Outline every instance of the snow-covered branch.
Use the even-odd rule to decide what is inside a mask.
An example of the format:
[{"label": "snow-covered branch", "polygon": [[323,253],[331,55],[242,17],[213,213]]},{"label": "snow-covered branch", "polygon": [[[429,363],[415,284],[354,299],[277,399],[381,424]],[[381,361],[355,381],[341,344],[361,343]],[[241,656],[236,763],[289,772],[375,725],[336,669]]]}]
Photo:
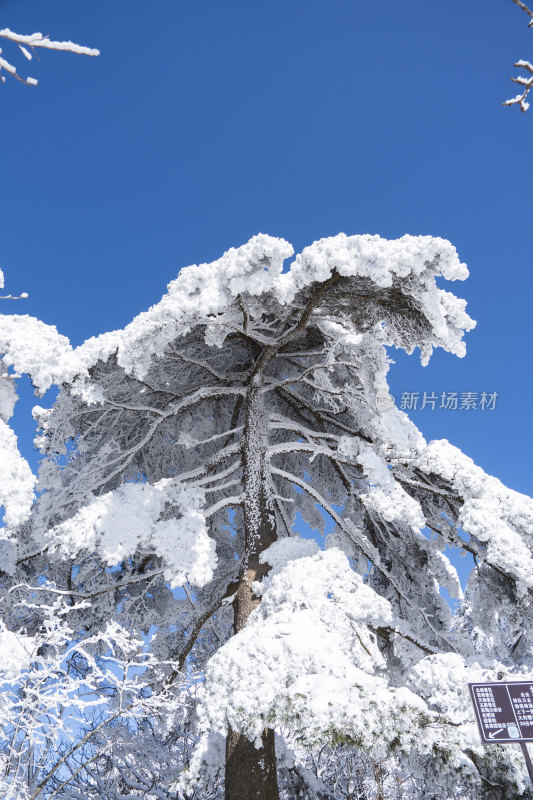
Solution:
[{"label": "snow-covered branch", "polygon": [[[0,29],[0,38],[10,41],[16,44],[21,52],[28,61],[32,60],[36,48],[63,51],[91,56],[97,56],[101,53],[99,50],[74,43],[70,41],[53,41],[49,37],[38,32],[28,35],[22,35],[8,29],[10,28]],[[3,69],[7,74],[28,85],[37,85],[38,81],[32,77],[23,78],[19,74],[17,67],[1,56],[2,50],[0,49],[0,81],[5,82],[6,76],[1,74]]]},{"label": "snow-covered branch", "polygon": [[204,511],[204,515],[206,519],[214,515],[219,512],[219,511],[229,507],[234,507],[242,505],[243,499],[243,495],[237,495],[224,498],[218,501]]},{"label": "snow-covered branch", "polygon": [[[520,59],[513,66],[525,70],[526,76],[520,75],[516,77],[512,77],[511,80],[523,88],[522,92],[511,98],[503,102],[503,105],[508,106],[517,104],[520,108],[522,112],[526,112],[530,105],[527,99],[529,92],[533,87],[533,66],[529,61]],[[513,0],[513,2],[523,10],[531,18],[528,25],[529,29],[533,27],[533,12],[520,0]]]}]

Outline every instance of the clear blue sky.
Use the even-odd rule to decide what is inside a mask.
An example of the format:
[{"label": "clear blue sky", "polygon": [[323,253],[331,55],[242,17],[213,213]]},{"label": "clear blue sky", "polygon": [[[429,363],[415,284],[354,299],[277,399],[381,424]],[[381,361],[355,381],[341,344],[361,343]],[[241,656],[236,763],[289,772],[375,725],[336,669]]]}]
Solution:
[{"label": "clear blue sky", "polygon": [[[533,34],[527,30],[527,17],[509,0],[428,2],[424,0],[328,0],[156,0],[0,0],[0,25],[26,34],[36,30],[101,49],[99,59],[42,51],[40,64],[28,64],[6,43],[3,52],[40,81],[36,89],[11,81],[1,86],[0,259],[9,292],[29,291],[26,302],[2,303],[2,312],[29,313],[55,325],[76,344],[92,334],[120,327],[159,298],[181,266],[214,259],[259,231],[288,238],[297,250],[318,238],[338,233],[429,234],[450,238],[472,271],[469,281],[445,287],[466,298],[479,327],[469,335],[465,360],[439,352],[425,369],[415,357],[399,357],[391,373],[391,388],[398,398],[402,391],[499,392],[495,411],[415,411],[412,416],[427,438],[446,437],[511,487],[531,494],[532,404],[531,350],[533,113],[503,108],[500,102],[516,92],[509,80],[516,58],[533,58]],[[33,431],[28,426],[18,429],[27,456]],[[19,420],[33,401],[26,397],[19,406]]]}]

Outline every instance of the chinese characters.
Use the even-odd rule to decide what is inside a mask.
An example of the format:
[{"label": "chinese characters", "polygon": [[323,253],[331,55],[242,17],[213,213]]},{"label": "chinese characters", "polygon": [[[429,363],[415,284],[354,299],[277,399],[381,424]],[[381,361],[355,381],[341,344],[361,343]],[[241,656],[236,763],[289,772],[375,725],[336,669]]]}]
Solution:
[{"label": "chinese characters", "polygon": [[456,392],[449,392],[443,391],[438,394],[434,392],[420,392],[402,392],[399,405],[400,410],[421,410],[428,409],[459,410],[468,411],[473,410],[490,411],[495,410],[498,392],[489,393],[484,391],[479,393],[474,391]]}]

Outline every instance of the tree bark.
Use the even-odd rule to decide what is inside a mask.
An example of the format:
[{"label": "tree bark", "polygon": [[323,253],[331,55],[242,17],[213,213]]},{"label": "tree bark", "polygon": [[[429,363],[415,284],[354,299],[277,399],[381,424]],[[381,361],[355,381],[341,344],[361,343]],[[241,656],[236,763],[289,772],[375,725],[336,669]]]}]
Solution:
[{"label": "tree bark", "polygon": [[[260,599],[253,593],[252,584],[266,575],[269,569],[269,564],[260,563],[259,556],[276,538],[274,516],[270,507],[266,458],[266,449],[268,445],[268,420],[265,414],[260,390],[257,385],[250,388],[247,398],[245,430],[243,440],[245,552],[245,558],[233,604],[234,612],[234,633],[236,634],[244,628],[251,613],[259,605]],[[230,728],[226,741],[225,800],[279,800],[275,751],[275,736],[273,729],[265,728],[261,738],[261,747],[257,746],[242,734]]]},{"label": "tree bark", "polygon": [[262,735],[262,746],[258,748],[244,736],[230,729],[226,741],[226,783],[225,794],[226,800],[279,800],[279,794],[277,781],[274,739],[274,731],[266,728]]}]

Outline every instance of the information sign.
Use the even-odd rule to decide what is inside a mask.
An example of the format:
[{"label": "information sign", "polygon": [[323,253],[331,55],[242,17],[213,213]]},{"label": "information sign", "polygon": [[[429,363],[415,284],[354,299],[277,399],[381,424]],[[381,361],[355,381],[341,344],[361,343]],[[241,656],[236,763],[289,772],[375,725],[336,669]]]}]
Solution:
[{"label": "information sign", "polygon": [[523,753],[530,778],[533,783],[533,766],[527,748],[526,742],[533,741],[533,682],[502,682],[488,683],[470,683],[469,687],[482,740],[487,743],[519,743]]},{"label": "information sign", "polygon": [[531,682],[514,682],[474,683],[469,685],[478,724],[483,741],[490,743],[507,742],[533,741],[533,681]]}]

